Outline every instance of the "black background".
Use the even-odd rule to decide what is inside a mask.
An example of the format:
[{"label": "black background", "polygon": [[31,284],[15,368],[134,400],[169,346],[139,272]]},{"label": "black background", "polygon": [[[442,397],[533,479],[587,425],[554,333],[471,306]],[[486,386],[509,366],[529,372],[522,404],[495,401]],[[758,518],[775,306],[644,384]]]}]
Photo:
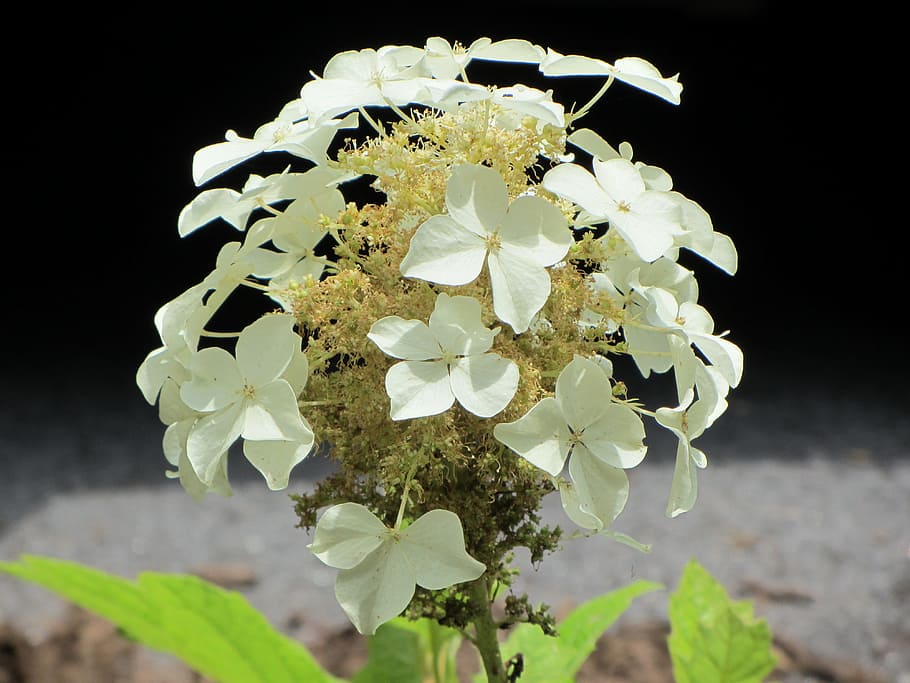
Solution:
[{"label": "black background", "polygon": [[[732,278],[693,257],[686,260],[701,284],[700,301],[747,354],[744,387],[845,377],[850,380],[906,373],[897,359],[904,346],[885,318],[903,275],[869,247],[874,235],[854,219],[869,197],[850,197],[839,167],[847,139],[829,120],[838,109],[826,95],[839,79],[817,46],[798,58],[790,41],[792,22],[773,15],[765,1],[710,3],[675,2],[445,3],[443,11],[425,3],[373,5],[371,10],[262,4],[251,8],[167,11],[141,3],[122,15],[83,8],[22,25],[29,39],[13,54],[8,86],[17,110],[9,131],[7,257],[12,273],[5,289],[5,359],[13,373],[62,372],[131,376],[146,353],[159,344],[152,320],[156,308],[208,274],[220,245],[240,235],[225,225],[210,225],[182,241],[175,231],[178,212],[197,195],[190,173],[193,152],[222,138],[229,127],[248,137],[299,93],[299,87],[337,51],[393,44],[421,45],[429,35],[469,43],[480,36],[524,38],[559,51],[613,60],[625,56],[643,56],[668,76],[679,71],[684,88],[680,107],[617,82],[585,122],[614,144],[630,140],[639,159],[670,171],[677,189],[709,210],[716,229],[731,235],[740,253],[740,271]],[[599,84],[593,79],[548,79],[558,101],[583,103]],[[247,173],[280,171],[290,158],[272,154],[204,187],[240,186]],[[534,69],[507,76],[515,81],[533,79]]]}]

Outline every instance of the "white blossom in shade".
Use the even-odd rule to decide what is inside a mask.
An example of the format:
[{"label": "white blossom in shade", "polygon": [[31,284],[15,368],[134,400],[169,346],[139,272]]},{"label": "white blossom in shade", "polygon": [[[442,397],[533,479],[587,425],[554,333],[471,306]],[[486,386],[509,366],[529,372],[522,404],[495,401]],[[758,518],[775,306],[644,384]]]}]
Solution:
[{"label": "white blossom in shade", "polygon": [[390,415],[394,421],[438,414],[447,410],[457,401],[468,411],[481,417],[490,417],[503,410],[515,394],[519,376],[518,367],[514,362],[489,351],[499,328],[491,330],[482,325],[480,303],[472,297],[460,296],[451,297],[440,292],[428,325],[418,320],[406,320],[397,316],[388,316],[375,322],[367,335],[385,354],[402,360],[391,367],[386,376],[385,386],[391,401]]},{"label": "white blossom in shade", "polygon": [[690,392],[686,402],[675,408],[659,408],[656,412],[656,422],[673,432],[678,438],[676,461],[666,512],[667,517],[675,517],[689,510],[694,506],[697,496],[697,470],[708,466],[705,454],[691,443],[694,439],[703,434],[727,408],[726,398],[729,386],[719,371],[698,361],[694,366],[694,378],[697,394]]},{"label": "white blossom in shade", "polygon": [[465,164],[454,168],[446,189],[446,207],[449,214],[432,216],[419,227],[412,238],[409,250],[400,267],[402,275],[447,285],[464,285],[476,279],[486,262],[492,287],[494,313],[517,333],[523,333],[549,298],[551,283],[546,267],[561,261],[574,241],[562,211],[541,197],[521,196],[510,203],[506,184],[496,170],[478,165]]},{"label": "white blossom in shade", "polygon": [[678,105],[683,87],[678,81],[679,74],[665,78],[654,65],[643,59],[636,57],[627,57],[618,59],[612,64],[599,59],[576,55],[563,55],[549,48],[546,57],[540,64],[540,70],[546,76],[597,76],[612,77]]},{"label": "white blossom in shade", "polygon": [[517,421],[495,425],[494,437],[534,465],[555,477],[561,473],[568,458],[569,471],[582,511],[598,519],[604,528],[610,524],[626,501],[622,491],[628,488],[627,476],[623,470],[637,466],[645,456],[644,427],[638,415],[629,407],[612,402],[612,387],[606,368],[591,360],[577,356],[563,370],[557,378],[555,397],[545,397]]},{"label": "white blossom in shade", "polygon": [[[323,274],[325,259],[315,253],[316,247],[328,233],[321,221],[323,216],[335,216],[345,208],[345,201],[341,192],[335,187],[327,187],[317,177],[317,182],[303,192],[299,192],[293,202],[276,215],[261,219],[251,226],[243,247],[248,249],[271,243],[277,250],[269,260],[259,258],[259,268],[252,274],[259,278],[268,279],[271,289],[276,293],[269,295],[287,309],[287,304],[278,293],[292,281],[302,282],[308,278],[318,280]],[[319,171],[318,167],[307,173]]]},{"label": "white blossom in shade", "polygon": [[725,338],[726,333],[714,334],[714,322],[707,310],[693,301],[678,302],[674,293],[662,287],[648,286],[634,283],[641,315],[639,320],[627,320],[623,327],[630,353],[645,378],[651,371],[664,372],[673,366],[674,351],[670,345],[670,337],[676,335],[684,339],[687,345],[694,345],[721,375],[730,387],[737,387],[742,378],[744,359],[740,348]]},{"label": "white blossom in shade", "polygon": [[194,500],[199,501],[210,492],[226,497],[232,496],[232,490],[228,478],[226,453],[220,458],[210,483],[206,484],[198,476],[188,458],[186,445],[188,436],[196,418],[194,416],[169,425],[165,432],[163,439],[163,450],[167,460],[177,470],[169,470],[165,473],[168,478],[176,478],[184,489]]},{"label": "white blossom in shade", "polygon": [[193,180],[198,187],[239,164],[265,152],[286,152],[321,165],[326,159],[327,150],[339,129],[349,129],[358,127],[358,117],[355,112],[343,119],[310,118],[300,121],[278,118],[259,127],[251,138],[242,137],[232,129],[225,133],[225,141],[206,146],[195,153],[192,165]]},{"label": "white blossom in shade", "polygon": [[445,108],[456,102],[489,97],[486,88],[452,79],[433,78],[424,61],[426,53],[423,49],[410,46],[384,46],[377,50],[372,48],[342,52],[332,57],[325,66],[322,77],[308,82],[301,89],[300,97],[310,114],[322,117],[339,115],[354,109],[371,106],[402,106],[415,103]]},{"label": "white blossom in shade", "polygon": [[592,162],[594,174],[575,164],[567,163],[561,164],[546,172],[542,182],[543,187],[559,196],[572,201],[600,222],[609,221],[610,225],[644,261],[655,261],[674,245],[674,237],[684,231],[680,223],[680,206],[666,192],[648,190],[638,169],[627,159],[615,158],[604,161],[594,158]]},{"label": "white blossom in shade", "polygon": [[174,362],[184,363],[187,355],[195,352],[204,327],[224,302],[246,277],[263,267],[263,263],[274,255],[260,248],[244,249],[238,241],[224,244],[217,257],[214,270],[205,278],[159,308],[154,317],[154,322],[163,345],[150,353],[143,362],[137,373],[137,383],[149,403],[153,403],[162,382],[169,376],[169,369],[175,369]]},{"label": "white blossom in shade", "polygon": [[460,76],[464,77],[464,70],[468,63],[474,59],[538,64],[546,55],[544,48],[521,39],[506,39],[494,42],[489,38],[479,38],[466,48],[459,45],[454,46],[446,39],[439,37],[432,37],[426,40],[424,62],[428,71],[433,77],[443,79],[455,79]]},{"label": "white blossom in shade", "polygon": [[339,570],[335,590],[339,604],[360,633],[373,634],[380,625],[399,615],[409,604],[418,585],[429,590],[438,590],[476,579],[485,572],[485,565],[472,558],[465,550],[463,530],[458,516],[447,510],[438,509],[429,511],[403,529],[389,528],[363,505],[350,502],[333,506],[324,513],[317,524],[312,542],[308,547],[324,563]]},{"label": "white blossom in shade", "polygon": [[300,198],[343,181],[351,179],[352,175],[323,166],[318,166],[304,173],[291,173],[287,171],[263,177],[255,174],[250,175],[241,192],[226,188],[209,189],[202,192],[180,212],[178,219],[178,233],[184,237],[214,220],[221,219],[240,231],[245,230],[251,214],[258,208],[268,206],[284,200]]},{"label": "white blossom in shade", "polygon": [[[282,377],[294,358],[301,340],[293,330],[293,317],[284,315],[267,315],[248,326],[241,333],[236,344],[236,358],[224,349],[217,347],[206,348],[192,356],[186,365],[192,377],[180,386],[180,398],[190,408],[204,414],[193,425],[187,438],[187,455],[200,480],[208,485],[213,481],[224,453],[239,436],[251,441],[280,441],[297,442],[309,451],[314,441],[313,433],[300,415],[294,390],[288,381]],[[275,458],[279,470],[265,475],[268,481],[281,481],[284,471],[285,460]],[[262,460],[257,458],[253,465],[261,466]]]},{"label": "white blossom in shade", "polygon": [[616,519],[623,509],[627,500],[629,491],[628,479],[620,480],[619,477],[611,476],[613,487],[607,491],[613,495],[604,495],[598,511],[601,516],[589,513],[582,509],[582,503],[576,487],[572,482],[560,477],[554,481],[560,493],[561,503],[564,511],[571,521],[580,527],[620,542],[642,552],[650,552],[652,546],[637,541],[629,535],[610,529],[607,525]]},{"label": "white blossom in shade", "polygon": [[[234,289],[229,283],[233,278],[227,273],[232,269],[216,266],[216,270],[202,282],[192,286],[157,310],[153,320],[163,345],[149,352],[136,371],[136,382],[148,404],[153,405],[157,399],[162,386],[169,377],[183,381],[186,377],[185,363],[196,349],[202,329],[213,311],[204,304],[205,298],[213,289]],[[236,255],[240,243],[231,243],[222,248],[223,261],[230,261],[230,256]],[[237,284],[247,274],[237,277]]]}]

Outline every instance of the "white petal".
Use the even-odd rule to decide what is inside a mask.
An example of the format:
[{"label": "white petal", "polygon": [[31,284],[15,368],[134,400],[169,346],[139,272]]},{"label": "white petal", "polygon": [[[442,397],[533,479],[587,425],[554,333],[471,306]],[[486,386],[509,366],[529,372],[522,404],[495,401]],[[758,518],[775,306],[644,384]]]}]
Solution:
[{"label": "white petal", "polygon": [[299,397],[305,388],[309,378],[309,368],[307,356],[302,349],[298,349],[294,354],[290,363],[281,377],[289,383],[295,395]]},{"label": "white petal", "polygon": [[662,76],[657,68],[646,60],[636,57],[626,57],[618,59],[614,62],[614,71],[616,78],[664,99],[674,104],[679,104],[683,86],[677,81],[679,74],[667,78]]},{"label": "white petal", "polygon": [[546,56],[540,65],[541,71],[544,75],[549,77],[554,76],[599,75],[608,76],[612,71],[612,66],[605,61],[578,55],[563,55],[548,47]]},{"label": "white petal", "polygon": [[715,231],[712,236],[713,238],[710,247],[696,252],[705,259],[718,267],[725,272],[731,275],[735,274],[738,268],[738,254],[735,245],[730,237],[722,233]]},{"label": "white petal", "polygon": [[646,191],[631,202],[630,208],[626,211],[612,210],[609,215],[611,225],[644,261],[652,262],[662,256],[674,245],[674,236],[683,233],[678,221],[678,206],[663,193],[655,191]]},{"label": "white petal", "polygon": [[645,432],[641,419],[631,408],[609,403],[598,419],[587,427],[582,437],[583,443],[594,455],[609,465],[618,468],[631,468],[637,466],[645,457],[647,449],[643,444]]},{"label": "white petal", "polygon": [[349,569],[360,563],[387,538],[390,530],[371,512],[363,505],[351,502],[347,502],[327,508],[317,523],[312,542],[308,547],[321,561],[330,566],[341,569]]},{"label": "white petal", "polygon": [[547,190],[561,197],[572,201],[596,217],[601,218],[606,216],[612,201],[593,175],[582,167],[571,163],[563,163],[548,171],[542,181],[542,186]]},{"label": "white petal", "polygon": [[583,129],[578,129],[568,136],[567,141],[595,157],[602,160],[606,160],[614,158],[620,158],[620,153],[597,133],[590,129],[585,128]]},{"label": "white petal", "polygon": [[549,266],[563,259],[574,242],[574,238],[563,214],[555,205],[539,197],[523,196],[513,201],[499,232],[503,250],[508,251],[523,259],[541,266]]},{"label": "white petal", "polygon": [[302,444],[297,442],[279,441],[245,441],[243,448],[245,457],[264,477],[270,490],[281,490],[287,488],[289,481],[290,471],[312,451],[312,442]]},{"label": "white petal", "polygon": [[319,117],[331,117],[348,112],[362,106],[380,105],[384,104],[381,92],[374,84],[356,80],[327,78],[308,81],[301,90],[301,98],[312,116]]},{"label": "white petal", "polygon": [[415,521],[402,532],[400,543],[403,551],[415,571],[416,582],[423,587],[432,590],[437,590],[478,578],[485,571],[485,565],[471,557],[465,550],[463,531],[460,520],[456,514],[446,510],[436,509],[425,514]]},{"label": "white petal", "polygon": [[487,353],[458,359],[451,365],[450,372],[452,390],[457,400],[466,410],[480,417],[490,417],[502,411],[512,399],[517,389],[520,371],[515,363],[494,353]]},{"label": "white petal", "polygon": [[236,346],[237,365],[247,384],[257,386],[270,382],[281,376],[289,364],[295,352],[300,349],[301,340],[299,336],[293,332],[294,318],[289,315],[265,315],[245,328],[241,333]]},{"label": "white petal", "polygon": [[199,186],[242,162],[255,156],[264,150],[267,145],[267,141],[249,139],[237,137],[231,140],[207,146],[197,151],[194,155],[192,166],[192,173],[195,184]]},{"label": "white petal", "polygon": [[562,370],[557,378],[555,391],[556,399],[565,420],[575,433],[579,434],[603,415],[612,397],[612,387],[604,370],[594,362],[580,356],[577,356]]},{"label": "white petal", "polygon": [[336,580],[335,594],[339,604],[348,616],[354,626],[361,634],[370,635],[382,624],[401,614],[411,601],[415,590],[416,579],[415,572],[398,543],[390,540],[382,544],[355,567],[340,571]]},{"label": "white petal", "polygon": [[198,478],[207,485],[213,482],[220,466],[221,459],[226,457],[228,449],[240,435],[242,423],[241,405],[237,404],[220,411],[204,416],[194,423],[187,438],[187,455]]},{"label": "white petal", "polygon": [[386,390],[391,400],[390,415],[394,421],[439,414],[449,409],[453,404],[455,399],[451,389],[447,365],[444,361],[402,361],[392,366],[387,373],[385,382]]},{"label": "white petal", "polygon": [[504,219],[509,205],[508,191],[504,181],[498,172],[488,167],[472,164],[464,164],[454,169],[448,183],[446,193],[446,206],[449,214],[453,220],[480,237],[492,233]]},{"label": "white petal", "polygon": [[698,361],[695,367],[695,381],[698,393],[698,399],[690,407],[687,412],[687,430],[690,440],[694,439],[704,433],[727,408],[726,398],[729,386],[723,377],[722,373],[713,366],[706,366]]},{"label": "white petal", "polygon": [[219,410],[240,400],[240,393],[243,383],[236,361],[227,351],[219,347],[209,347],[193,355],[188,362],[188,368],[192,375],[192,380],[182,383],[179,396],[188,407],[201,412],[210,412]]},{"label": "white petal", "polygon": [[595,158],[592,163],[596,180],[605,192],[616,202],[624,201],[631,202],[646,190],[644,182],[637,168],[628,160],[620,158],[603,161]]},{"label": "white petal", "polygon": [[546,397],[539,402],[523,416],[514,422],[497,424],[494,428],[494,437],[536,466],[554,476],[558,475],[563,469],[569,450],[569,434],[565,419],[554,398]]},{"label": "white petal", "polygon": [[523,39],[504,39],[492,43],[486,42],[477,46],[472,45],[469,51],[470,56],[475,59],[538,64],[545,57],[545,51],[541,46],[533,44]]},{"label": "white petal", "polygon": [[179,477],[180,484],[191,497],[198,502],[210,491],[226,497],[232,496],[232,492],[227,473],[227,457],[221,458],[215,475],[211,483],[207,484],[201,481],[196,474],[187,456],[186,449],[187,435],[192,424],[192,420],[188,420],[181,423],[172,424],[166,431],[163,441],[163,447],[170,463],[177,467],[177,472],[166,472],[169,478]]},{"label": "white petal", "polygon": [[563,479],[559,479],[558,484],[562,507],[567,516],[577,525],[582,528],[594,530],[602,529],[604,525],[602,521],[596,516],[581,509],[580,502],[576,486],[574,484]]},{"label": "white petal", "polygon": [[666,516],[675,517],[692,509],[697,499],[697,481],[696,468],[689,454],[689,444],[681,439],[678,444],[676,460],[671,488],[666,510]]},{"label": "white petal", "polygon": [[159,398],[159,417],[163,423],[168,425],[200,416],[197,412],[185,404],[180,397],[180,386],[177,381],[168,378],[162,386]]},{"label": "white petal", "polygon": [[569,472],[576,487],[580,509],[584,512],[597,518],[603,527],[609,527],[624,508],[629,494],[629,485],[628,478],[624,470],[610,466],[588,452],[582,447],[576,447],[569,460]]},{"label": "white petal", "polygon": [[708,359],[719,372],[730,387],[736,387],[742,378],[744,359],[743,352],[739,347],[720,336],[711,335],[689,334],[690,338],[695,345]]},{"label": "white petal", "polygon": [[173,355],[167,347],[163,346],[149,352],[137,370],[136,377],[136,383],[148,404],[154,405],[163,384],[170,375],[171,369],[174,365],[179,365],[175,360]]},{"label": "white petal", "polygon": [[494,311],[499,319],[509,324],[517,335],[527,331],[531,321],[544,305],[549,297],[551,289],[551,283],[549,275],[543,267],[514,255],[503,248],[496,252],[488,255],[488,265],[493,295]]},{"label": "white petal", "polygon": [[400,265],[402,275],[448,285],[462,285],[473,281],[480,274],[487,248],[482,238],[466,229],[447,216],[434,216],[423,223],[417,230],[411,239],[409,251]]},{"label": "white petal", "polygon": [[495,332],[484,327],[481,319],[482,311],[480,302],[472,297],[462,296],[450,296],[441,292],[437,297],[434,310],[429,319],[429,329],[441,348],[451,354],[462,355],[483,354],[492,346]]},{"label": "white petal", "polygon": [[418,320],[406,320],[397,316],[387,316],[373,323],[367,336],[372,341],[386,354],[395,358],[418,361],[436,359],[442,357],[442,351],[435,337],[426,324]]},{"label": "white petal", "polygon": [[236,190],[220,188],[205,191],[200,194],[180,212],[178,219],[178,232],[180,236],[184,237],[199,228],[216,219],[223,218],[229,222],[232,226],[240,230],[244,229],[247,220],[252,211],[252,207],[241,207],[238,212],[237,200],[241,196]]},{"label": "white petal", "polygon": [[296,396],[287,381],[279,379],[273,382],[256,388],[254,399],[244,401],[241,436],[245,439],[256,441],[284,440],[305,442],[312,439],[312,434],[303,421],[299,412]]},{"label": "white petal", "polygon": [[673,365],[673,359],[670,353],[668,338],[669,333],[638,328],[634,326],[624,326],[623,330],[628,346],[629,353],[633,358],[643,377],[647,378],[651,371],[662,373],[668,371]]}]

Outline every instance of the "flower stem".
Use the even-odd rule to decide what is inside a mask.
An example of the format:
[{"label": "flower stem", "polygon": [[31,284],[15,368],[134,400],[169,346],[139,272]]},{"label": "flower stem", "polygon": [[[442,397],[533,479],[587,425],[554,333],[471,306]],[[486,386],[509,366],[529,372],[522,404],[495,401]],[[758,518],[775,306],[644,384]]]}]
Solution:
[{"label": "flower stem", "polygon": [[486,579],[483,576],[467,585],[468,594],[474,610],[474,618],[475,636],[473,640],[482,660],[488,683],[507,683],[506,671],[502,661],[498,636],[498,627],[492,616],[492,602],[489,596],[489,589]]}]

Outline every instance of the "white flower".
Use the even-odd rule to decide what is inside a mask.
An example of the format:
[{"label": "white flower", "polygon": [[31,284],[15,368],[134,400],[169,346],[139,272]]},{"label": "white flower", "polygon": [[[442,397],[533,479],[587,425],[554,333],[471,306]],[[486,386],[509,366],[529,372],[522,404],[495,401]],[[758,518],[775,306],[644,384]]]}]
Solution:
[{"label": "white flower", "polygon": [[418,320],[406,320],[396,316],[388,316],[375,322],[367,336],[386,354],[403,360],[390,368],[386,376],[385,386],[391,401],[390,415],[395,421],[438,414],[450,408],[456,400],[468,411],[481,417],[489,417],[498,413],[510,402],[517,388],[519,373],[515,363],[489,351],[499,327],[492,331],[482,325],[480,303],[471,297],[459,296],[451,297],[440,292],[428,325]]},{"label": "white flower", "polygon": [[424,61],[428,70],[435,78],[446,79],[454,79],[464,75],[464,69],[472,59],[538,64],[546,55],[544,48],[521,39],[507,39],[494,42],[489,38],[478,38],[467,49],[457,45],[453,47],[449,41],[440,37],[431,37],[426,41]]},{"label": "white flower", "polygon": [[194,182],[198,187],[235,166],[263,152],[286,152],[321,165],[326,159],[327,150],[338,130],[342,128],[356,128],[358,124],[357,113],[340,120],[321,118],[310,118],[296,122],[280,117],[259,127],[252,138],[244,138],[231,129],[226,132],[225,141],[206,146],[195,153],[192,168]]},{"label": "white flower", "polygon": [[737,387],[742,377],[744,360],[742,350],[724,337],[726,333],[714,334],[714,322],[707,310],[693,301],[678,303],[673,293],[663,288],[636,285],[636,292],[640,297],[643,325],[628,319],[623,328],[628,344],[629,352],[646,378],[650,371],[665,372],[673,365],[670,338],[675,335],[685,340],[686,346],[693,344],[721,375],[730,387]]},{"label": "white flower", "polygon": [[[325,181],[333,172],[324,172],[320,166],[307,172],[304,176],[313,175],[311,182],[296,188],[294,199],[285,209],[276,215],[258,220],[249,230],[244,246],[246,250],[270,243],[278,250],[270,259],[260,258],[258,262],[259,268],[253,273],[256,277],[269,279],[271,288],[276,291],[286,287],[291,280],[300,282],[310,277],[318,281],[324,269],[324,259],[315,254],[315,248],[328,233],[321,221],[322,216],[335,216],[345,208],[345,198],[337,188],[327,185]],[[271,297],[287,308],[287,303],[276,294]]]},{"label": "white flower", "polygon": [[555,396],[542,399],[522,417],[513,422],[495,425],[494,437],[530,462],[553,476],[558,476],[569,458],[569,473],[575,485],[581,511],[600,520],[602,528],[608,526],[619,512],[626,499],[622,492],[628,485],[624,470],[638,465],[645,456],[646,448],[643,444],[644,428],[640,419],[631,408],[612,403],[612,387],[605,369],[593,361],[577,356],[563,370],[557,378]]},{"label": "white flower", "polygon": [[593,158],[594,175],[576,164],[560,164],[546,173],[542,182],[544,188],[563,198],[573,201],[597,220],[608,220],[610,224],[644,261],[654,261],[674,245],[674,236],[683,232],[680,222],[680,206],[665,192],[648,189],[638,169],[627,159],[615,158],[604,161]]},{"label": "white flower", "polygon": [[598,59],[575,55],[563,55],[549,48],[547,55],[540,65],[541,72],[546,76],[612,76],[619,80],[653,94],[674,104],[679,104],[683,86],[678,81],[678,74],[668,78],[662,76],[657,68],[646,60],[636,57],[619,58],[613,65]]},{"label": "white flower", "polygon": [[240,231],[245,230],[250,215],[258,208],[285,200],[308,196],[319,190],[351,178],[350,174],[323,166],[318,166],[304,173],[291,173],[287,171],[263,177],[252,173],[244,185],[242,194],[228,188],[217,188],[203,191],[180,212],[178,219],[178,232],[182,238],[214,220],[221,218]]},{"label": "white flower", "polygon": [[[201,481],[209,485],[216,475],[220,462],[230,445],[240,437],[252,441],[280,441],[295,442],[309,453],[314,441],[313,433],[299,414],[295,390],[283,375],[299,352],[300,337],[293,332],[293,317],[281,315],[267,315],[248,326],[241,332],[236,347],[236,358],[222,348],[212,346],[194,354],[186,365],[192,377],[180,386],[180,398],[190,408],[204,414],[193,425],[187,437],[187,456]],[[270,483],[286,481],[285,467],[291,458],[280,453],[271,459],[277,471],[263,472]],[[253,465],[267,465],[269,460],[254,448]]]},{"label": "white flower", "polygon": [[438,590],[478,578],[485,570],[485,565],[472,558],[465,550],[463,532],[460,520],[453,512],[439,509],[428,512],[403,529],[391,529],[362,505],[348,502],[329,508],[318,521],[310,549],[323,563],[341,570],[337,576],[335,591],[339,603],[357,630],[363,634],[373,634],[379,626],[400,614],[410,603],[417,584],[429,590]]},{"label": "white flower", "polygon": [[334,55],[326,65],[322,77],[308,82],[301,88],[301,98],[310,115],[333,116],[362,107],[373,106],[403,106],[410,103],[419,103],[434,106],[444,106],[459,101],[487,98],[488,94],[486,88],[450,79],[433,79],[424,62],[425,50],[410,46],[384,46],[377,50],[369,48],[357,51],[347,51]]},{"label": "white flower", "polygon": [[676,434],[678,441],[675,469],[666,511],[667,517],[675,517],[689,510],[694,506],[697,496],[696,468],[707,467],[707,460],[703,452],[691,444],[694,439],[703,434],[726,409],[726,397],[729,387],[719,371],[712,367],[696,362],[693,368],[698,397],[693,402],[694,394],[690,392],[686,402],[675,408],[659,408],[656,412],[656,421]]},{"label": "white flower", "polygon": [[510,203],[505,182],[495,170],[479,165],[461,165],[454,169],[446,190],[447,215],[433,216],[421,225],[412,238],[409,251],[401,265],[402,275],[447,285],[462,285],[473,281],[480,273],[486,260],[492,286],[494,313],[518,333],[524,332],[549,297],[551,284],[545,268],[558,262],[566,255],[573,239],[563,214],[556,206],[539,197],[522,196]]}]

